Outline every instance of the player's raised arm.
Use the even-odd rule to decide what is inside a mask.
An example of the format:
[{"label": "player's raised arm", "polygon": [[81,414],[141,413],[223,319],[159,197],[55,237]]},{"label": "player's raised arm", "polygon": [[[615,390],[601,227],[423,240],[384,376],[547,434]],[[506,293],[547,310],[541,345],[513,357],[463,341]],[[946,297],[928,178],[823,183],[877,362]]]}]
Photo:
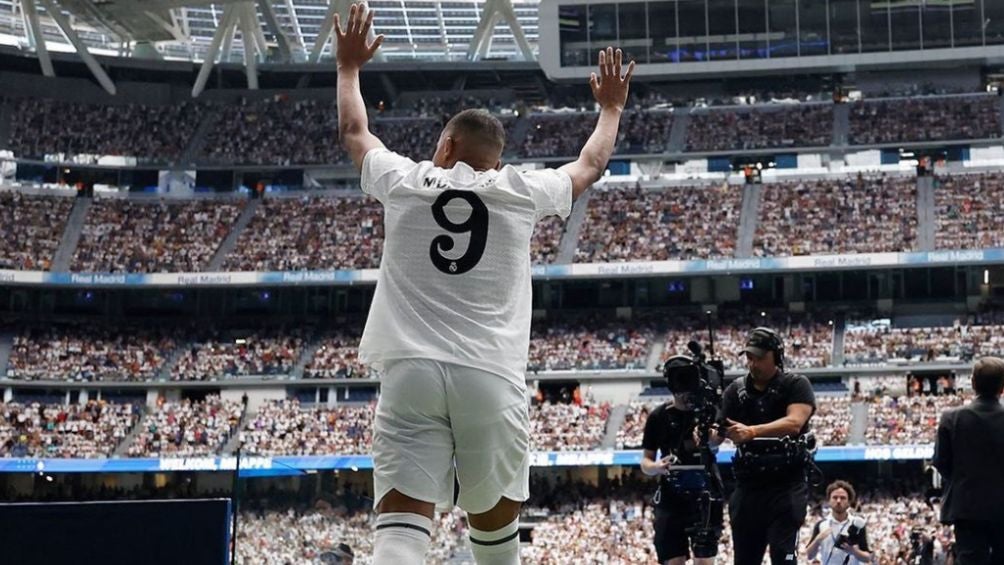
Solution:
[{"label": "player's raised arm", "polygon": [[589,82],[594,96],[601,109],[598,122],[592,134],[581,151],[578,159],[559,168],[572,178],[573,198],[578,198],[584,191],[601,177],[614,150],[621,115],[624,109],[635,64],[632,60],[627,67],[626,72],[622,77],[622,63],[623,55],[620,49],[608,48],[599,52],[599,75],[593,72]]},{"label": "player's raised arm", "polygon": [[336,39],[337,83],[337,97],[339,132],[340,140],[356,167],[361,169],[363,159],[368,151],[375,148],[384,148],[383,143],[369,131],[367,113],[360,89],[359,73],[362,66],[372,58],[384,39],[384,35],[378,35],[372,43],[368,43],[367,36],[372,26],[374,13],[361,4],[352,4],[344,32],[338,15],[336,14],[334,23]]}]

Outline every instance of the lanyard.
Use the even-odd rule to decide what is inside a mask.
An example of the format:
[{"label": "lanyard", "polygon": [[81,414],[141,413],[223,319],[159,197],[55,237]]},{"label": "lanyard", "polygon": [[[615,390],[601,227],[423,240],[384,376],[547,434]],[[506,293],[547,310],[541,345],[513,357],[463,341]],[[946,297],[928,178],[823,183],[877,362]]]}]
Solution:
[{"label": "lanyard", "polygon": [[[826,559],[823,565],[830,565],[830,560],[836,547],[836,542],[843,533],[846,528],[851,524],[851,518],[849,514],[847,519],[840,528],[836,535],[831,534],[830,537],[831,546]],[[834,523],[832,518],[830,518],[830,525]]]}]

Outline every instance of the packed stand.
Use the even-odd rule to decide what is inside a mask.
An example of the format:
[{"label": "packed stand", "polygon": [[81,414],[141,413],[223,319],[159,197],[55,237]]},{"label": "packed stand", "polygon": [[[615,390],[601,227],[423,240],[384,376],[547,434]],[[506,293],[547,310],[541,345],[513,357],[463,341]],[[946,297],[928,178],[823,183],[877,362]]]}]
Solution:
[{"label": "packed stand", "polygon": [[[595,128],[598,115],[593,112],[533,113],[527,118],[530,124],[518,155],[526,158],[573,157],[578,155]],[[631,110],[624,113],[615,148],[617,154],[661,153],[666,152],[674,114],[667,111],[649,111]]]},{"label": "packed stand", "polygon": [[131,104],[117,105],[90,105],[33,97],[13,101],[8,146],[18,157],[39,157],[52,154],[66,154],[65,160],[78,155],[136,157],[146,161],[171,162],[179,159],[206,112],[202,104],[186,103],[159,106]]},{"label": "packed stand", "polygon": [[149,273],[170,272],[197,272],[205,269],[231,229],[245,203],[237,201],[203,200],[145,202],[120,199],[96,199],[91,205],[81,231],[80,239],[71,263],[71,270],[77,272]]},{"label": "packed stand", "polygon": [[539,265],[553,264],[556,260],[560,249],[561,240],[565,229],[565,220],[553,215],[544,218],[537,222],[530,244],[531,259],[532,264]]},{"label": "packed stand", "polygon": [[1004,176],[998,172],[978,175],[956,175],[940,177],[936,182],[935,195],[937,223],[935,245],[937,249],[983,249],[1004,247],[1004,227],[1001,222],[1000,212],[1004,207]]},{"label": "packed stand", "polygon": [[[317,507],[305,510],[290,509],[286,510],[247,511],[241,514],[236,562],[243,565],[279,565],[320,563],[320,554],[334,549],[341,544],[347,544],[353,551],[355,565],[369,565],[373,563],[373,513],[365,511],[353,510],[320,502]],[[459,507],[450,512],[438,514],[432,528],[431,539],[424,562],[433,565],[445,565],[450,562],[467,536],[466,522]]]},{"label": "packed stand", "polygon": [[12,402],[0,405],[0,457],[89,458],[100,458],[109,457],[126,437],[140,418],[140,409],[134,404],[113,404],[102,401],[90,400],[83,404],[49,404]]},{"label": "packed stand", "polygon": [[28,380],[115,381],[149,381],[157,378],[167,358],[178,347],[178,339],[174,332],[152,328],[109,328],[98,326],[50,326],[28,328],[15,335],[6,376],[11,379]]},{"label": "packed stand", "polygon": [[431,160],[434,153],[445,122],[441,119],[417,119],[407,118],[395,119],[371,120],[370,127],[372,133],[382,141],[388,149],[410,158],[416,161]]},{"label": "packed stand", "polygon": [[865,177],[860,175],[854,179],[797,181],[765,185],[762,191],[759,219],[753,246],[754,256],[814,255],[913,251],[916,245],[917,235],[916,180],[911,178]]},{"label": "packed stand", "polygon": [[540,451],[588,451],[599,447],[604,438],[607,422],[611,407],[608,403],[583,403],[541,402],[532,404],[529,411],[530,419],[531,450]]},{"label": "packed stand", "polygon": [[984,313],[957,320],[951,325],[924,327],[898,327],[879,321],[848,323],[844,341],[844,364],[855,365],[872,365],[893,362],[924,362],[969,361],[973,358],[1004,353],[1004,316],[1000,313]]},{"label": "packed stand", "polygon": [[374,376],[373,372],[358,359],[358,348],[362,332],[349,330],[340,331],[330,332],[324,335],[315,353],[304,369],[304,378],[336,379],[369,378]]},{"label": "packed stand", "polygon": [[624,420],[620,428],[617,433],[616,444],[616,449],[637,449],[641,448],[644,434],[644,429],[648,416],[659,404],[651,402],[645,402],[636,400],[629,403],[626,411]]},{"label": "packed stand", "polygon": [[820,395],[815,396],[816,404],[816,410],[811,420],[812,430],[820,446],[839,446],[847,444],[852,416],[850,408],[853,399],[848,395]]},{"label": "packed stand", "polygon": [[161,397],[155,410],[142,421],[140,431],[128,449],[129,457],[180,457],[213,455],[220,451],[233,434],[237,432],[244,408],[241,402],[224,400],[217,395],[211,395],[200,401],[185,399],[180,402],[170,402]]},{"label": "packed stand", "polygon": [[869,418],[865,440],[867,444],[895,445],[934,444],[939,418],[946,410],[963,405],[968,400],[968,395],[960,394],[937,396],[891,396],[885,395],[873,398],[869,403]]},{"label": "packed stand", "polygon": [[[726,369],[740,369],[745,367],[745,360],[738,355],[743,351],[748,333],[756,327],[769,327],[779,333],[785,346],[786,368],[824,367],[832,365],[833,337],[833,325],[827,320],[808,314],[793,314],[773,312],[719,312],[715,326],[715,356],[722,360]],[[672,318],[670,327],[666,333],[663,361],[674,355],[687,352],[687,342],[694,340],[707,345],[706,321],[699,317],[676,316]]]},{"label": "packed stand", "polygon": [[579,370],[644,370],[651,344],[650,332],[627,323],[606,322],[594,317],[576,322],[568,321],[551,321],[532,325],[529,353],[528,370],[533,372]]},{"label": "packed stand", "polygon": [[753,111],[714,110],[692,114],[687,130],[687,151],[715,151],[824,146],[830,145],[833,133],[833,108],[831,104],[819,105],[801,105],[773,111]]},{"label": "packed stand", "polygon": [[653,540],[654,534],[653,524],[654,514],[653,508],[639,500],[626,501],[612,499],[587,502],[579,508],[551,516],[534,526],[531,544],[521,547],[521,556],[524,562],[540,565],[562,565],[570,563],[602,563],[610,565],[629,565],[639,563],[652,563],[657,561]]},{"label": "packed stand", "polygon": [[329,407],[318,405],[302,406],[295,398],[278,401],[271,401],[261,406],[253,419],[247,423],[242,432],[246,453],[258,455],[290,455],[367,454],[371,452],[374,407],[370,405]]},{"label": "packed stand", "polygon": [[58,247],[74,202],[71,197],[29,195],[14,191],[0,190],[0,269],[48,271]]},{"label": "packed stand", "polygon": [[337,137],[339,131],[336,104],[331,100],[290,100],[281,95],[270,100],[254,101],[222,105],[214,126],[207,135],[203,145],[203,160],[215,163],[273,165],[279,166],[340,163],[347,159]]},{"label": "packed stand", "polygon": [[605,262],[709,259],[733,257],[736,249],[742,193],[741,188],[721,185],[670,187],[656,191],[648,191],[639,187],[596,190],[591,194],[585,220],[581,226],[575,262]]},{"label": "packed stand", "polygon": [[517,101],[503,101],[491,96],[486,97],[480,96],[463,95],[437,94],[425,92],[414,94],[408,100],[400,100],[396,108],[386,109],[377,106],[375,115],[382,116],[416,117],[427,118],[442,118],[451,117],[465,109],[484,109],[495,114],[514,111]]},{"label": "packed stand", "polygon": [[573,157],[579,154],[584,144],[594,130],[597,118],[594,113],[551,113],[533,114],[528,117],[529,125],[518,155],[526,158]]},{"label": "packed stand", "polygon": [[379,202],[369,197],[323,197],[267,198],[259,203],[248,226],[242,232],[234,249],[225,259],[224,268],[233,271],[286,271],[378,268],[383,249],[384,232],[383,209]]},{"label": "packed stand", "polygon": [[195,338],[186,351],[182,353],[171,370],[171,379],[177,381],[190,381],[213,380],[231,377],[289,375],[307,342],[307,332],[300,328],[283,330],[275,329],[243,332],[210,330]]},{"label": "packed stand", "polygon": [[903,142],[922,142],[944,140],[982,139],[999,138],[1001,134],[1000,99],[990,94],[964,97],[916,98],[857,102],[851,108],[849,122],[849,136],[852,144],[873,144]]}]

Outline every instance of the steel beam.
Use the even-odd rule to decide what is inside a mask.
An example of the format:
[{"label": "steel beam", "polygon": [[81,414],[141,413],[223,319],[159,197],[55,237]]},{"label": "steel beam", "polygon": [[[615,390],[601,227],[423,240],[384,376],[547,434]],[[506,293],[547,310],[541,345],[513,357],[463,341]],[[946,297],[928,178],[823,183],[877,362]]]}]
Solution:
[{"label": "steel beam", "polygon": [[35,0],[22,0],[22,8],[26,17],[27,23],[27,30],[30,37],[30,43],[32,43],[36,50],[41,68],[44,76],[51,77],[55,76],[53,66],[47,48],[35,5]]},{"label": "steel beam", "polygon": [[81,40],[63,14],[58,4],[51,0],[42,0],[47,12],[63,33],[66,38],[73,46],[80,57],[102,87],[111,95],[115,95],[117,91],[115,85]]}]

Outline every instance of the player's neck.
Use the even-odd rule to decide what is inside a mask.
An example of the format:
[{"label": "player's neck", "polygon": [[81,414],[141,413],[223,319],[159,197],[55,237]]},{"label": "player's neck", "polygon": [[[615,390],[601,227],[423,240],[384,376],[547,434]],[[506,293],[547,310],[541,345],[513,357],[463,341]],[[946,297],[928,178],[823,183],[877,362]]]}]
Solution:
[{"label": "player's neck", "polygon": [[763,380],[758,379],[753,375],[752,380],[754,386],[757,390],[762,392],[767,389],[770,382],[780,373],[779,367],[770,377]]},{"label": "player's neck", "polygon": [[849,511],[845,511],[841,514],[834,512],[831,518],[835,521],[840,522],[844,522],[848,519],[849,515]]}]

